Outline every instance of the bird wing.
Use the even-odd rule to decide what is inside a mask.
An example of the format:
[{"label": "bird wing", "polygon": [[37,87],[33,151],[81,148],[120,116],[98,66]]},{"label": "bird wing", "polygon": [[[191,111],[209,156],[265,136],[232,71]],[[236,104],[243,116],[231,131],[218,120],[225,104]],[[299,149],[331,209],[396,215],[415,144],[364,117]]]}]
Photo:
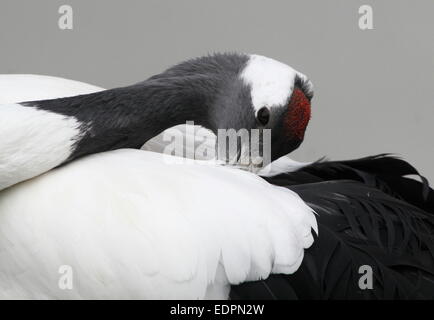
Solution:
[{"label": "bird wing", "polygon": [[[292,273],[298,268],[303,258],[303,251],[313,243],[312,229],[316,231],[316,221],[312,210],[291,190],[270,185],[256,175],[243,171],[197,163],[177,163],[174,157],[145,151],[124,149],[85,157],[33,179],[0,192],[0,298],[171,298],[226,298],[231,284],[267,278],[271,273]],[[69,266],[74,274],[74,290],[60,290],[58,284],[61,275],[57,271],[63,266]]]}]

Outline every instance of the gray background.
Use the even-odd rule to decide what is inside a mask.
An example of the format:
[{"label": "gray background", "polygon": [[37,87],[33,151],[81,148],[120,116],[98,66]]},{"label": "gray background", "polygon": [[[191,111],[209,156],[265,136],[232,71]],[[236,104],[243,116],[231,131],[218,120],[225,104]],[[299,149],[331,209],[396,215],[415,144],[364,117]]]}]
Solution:
[{"label": "gray background", "polygon": [[[307,74],[315,84],[315,97],[313,103],[313,117],[304,143],[293,157],[299,160],[310,161],[325,155],[332,159],[352,158],[385,152],[392,152],[403,156],[417,166],[422,173],[434,181],[433,107],[434,97],[434,0],[387,0],[271,1],[185,0],[131,1],[85,0],[45,1],[0,0],[0,73],[28,73],[52,75],[83,81],[108,88],[133,83],[144,79],[179,61],[215,51],[237,51],[262,54],[282,61]],[[374,30],[361,31],[358,27],[358,7],[363,4],[371,4],[374,10]],[[74,10],[74,31],[58,29],[58,7],[63,4],[70,4]]]}]

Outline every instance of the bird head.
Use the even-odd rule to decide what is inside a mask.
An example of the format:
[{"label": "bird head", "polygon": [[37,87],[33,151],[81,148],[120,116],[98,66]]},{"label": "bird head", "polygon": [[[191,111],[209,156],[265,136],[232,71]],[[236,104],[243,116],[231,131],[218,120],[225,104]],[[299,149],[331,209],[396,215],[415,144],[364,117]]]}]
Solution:
[{"label": "bird head", "polygon": [[287,65],[270,58],[256,55],[250,55],[248,60],[240,75],[241,80],[249,90],[249,98],[250,108],[253,112],[255,120],[256,127],[261,128],[266,128],[271,130],[271,160],[274,160],[295,150],[303,141],[306,129],[311,116],[311,100],[313,97],[313,86],[306,76]]},{"label": "bird head", "polygon": [[[219,131],[231,130],[238,135],[236,153],[237,161],[248,163],[254,149],[261,149],[254,154],[260,154],[262,159],[267,149],[269,161],[272,161],[295,150],[302,143],[311,113],[311,100],[313,96],[313,86],[306,76],[285,64],[263,56],[232,53],[233,54],[218,54],[197,58],[183,62],[170,68],[164,72],[151,78],[176,82],[177,87],[184,88],[188,109],[191,113],[191,120],[198,120],[198,114],[202,114],[202,119],[197,123],[209,129],[217,135],[218,149],[228,151],[228,143],[223,132],[221,136]],[[259,140],[258,144],[252,143],[255,138]],[[253,134],[256,128],[258,135]],[[244,138],[246,131],[249,136]]]}]

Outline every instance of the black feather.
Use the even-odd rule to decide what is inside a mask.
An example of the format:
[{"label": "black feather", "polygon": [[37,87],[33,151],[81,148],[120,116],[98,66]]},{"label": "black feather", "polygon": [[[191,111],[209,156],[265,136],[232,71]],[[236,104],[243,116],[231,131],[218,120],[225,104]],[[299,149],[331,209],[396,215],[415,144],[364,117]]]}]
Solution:
[{"label": "black feather", "polygon": [[[295,172],[281,175],[267,179],[270,183],[286,187],[294,191],[318,213],[319,234],[312,247],[307,250],[302,264],[298,271],[292,275],[273,275],[265,280],[232,287],[231,298],[306,299],[434,299],[434,192],[423,177],[420,182],[407,177],[409,175],[420,176],[416,169],[403,160],[387,155],[380,155],[351,161],[330,162],[320,161]],[[362,290],[359,286],[359,268],[363,265],[372,266],[374,279],[373,289]]]}]

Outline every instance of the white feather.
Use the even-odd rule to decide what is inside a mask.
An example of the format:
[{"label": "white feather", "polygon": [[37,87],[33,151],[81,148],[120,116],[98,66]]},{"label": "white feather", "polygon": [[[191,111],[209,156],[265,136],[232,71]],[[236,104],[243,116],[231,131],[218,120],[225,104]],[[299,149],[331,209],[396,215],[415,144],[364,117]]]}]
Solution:
[{"label": "white feather", "polygon": [[[265,278],[271,273],[293,273],[302,261],[304,249],[310,246],[313,240],[311,230],[317,231],[316,221],[311,209],[295,194],[288,190],[270,185],[253,174],[229,168],[211,166],[205,162],[190,162],[177,165],[167,155],[135,150],[120,150],[87,157],[0,192],[0,298],[227,298],[230,284]],[[68,95],[66,86],[60,91],[34,76],[24,82],[34,88],[33,95],[24,95],[30,100]],[[64,265],[72,266],[74,278],[72,291],[59,289],[59,267]],[[37,94],[39,84],[45,84],[44,98]],[[25,100],[16,92],[14,100],[9,97],[8,103]],[[77,82],[72,82],[71,95],[77,94]],[[83,90],[98,90],[93,87],[80,84]],[[163,149],[165,143],[158,145],[162,139],[151,142]],[[24,84],[20,91],[26,91]]]},{"label": "white feather", "polygon": [[241,78],[245,83],[251,87],[251,93],[253,106],[256,111],[265,106],[270,108],[275,107],[280,107],[288,101],[292,94],[294,87],[295,79],[297,75],[302,79],[306,79],[306,76],[285,64],[270,58],[258,55],[250,55],[249,61],[244,69],[241,73]]},{"label": "white feather", "polygon": [[[315,217],[311,209],[294,193],[286,189],[270,185],[254,174],[234,169],[198,163],[178,166],[166,163],[163,155],[145,151],[124,149],[90,156],[3,191],[0,196],[0,298],[183,298],[192,299],[210,297],[226,298],[228,285],[265,278],[271,273],[292,273],[297,269],[303,258],[303,251],[313,243],[311,229],[317,230]],[[74,273],[74,290],[61,290],[57,284],[60,276],[57,270],[62,265],[71,266]]]},{"label": "white feather", "polygon": [[[79,122],[73,117],[68,117],[30,107],[25,107],[19,104],[0,105],[0,190],[49,170],[64,162],[70,155],[73,149],[74,141],[80,135]],[[51,154],[51,157],[41,156],[41,155]]]},{"label": "white feather", "polygon": [[[30,107],[22,107],[18,102],[59,98],[100,91],[105,89],[77,81],[48,76],[21,74],[0,74],[0,186],[0,190],[17,183],[33,177],[40,172],[45,172],[60,164],[68,158],[72,151],[74,140],[80,133],[78,128],[80,124],[74,117],[68,117]],[[46,153],[54,155],[49,159],[37,156]]]},{"label": "white feather", "polygon": [[49,76],[26,74],[0,74],[0,104],[6,104],[26,101],[30,101],[50,99],[73,96],[83,94],[84,94],[105,90],[102,88],[85,83],[72,80]]},{"label": "white feather", "polygon": [[297,171],[298,170],[308,165],[312,164],[312,162],[300,162],[290,159],[288,154],[277,159],[263,168],[256,173],[259,175],[265,177],[270,177],[275,176],[279,174]]}]

